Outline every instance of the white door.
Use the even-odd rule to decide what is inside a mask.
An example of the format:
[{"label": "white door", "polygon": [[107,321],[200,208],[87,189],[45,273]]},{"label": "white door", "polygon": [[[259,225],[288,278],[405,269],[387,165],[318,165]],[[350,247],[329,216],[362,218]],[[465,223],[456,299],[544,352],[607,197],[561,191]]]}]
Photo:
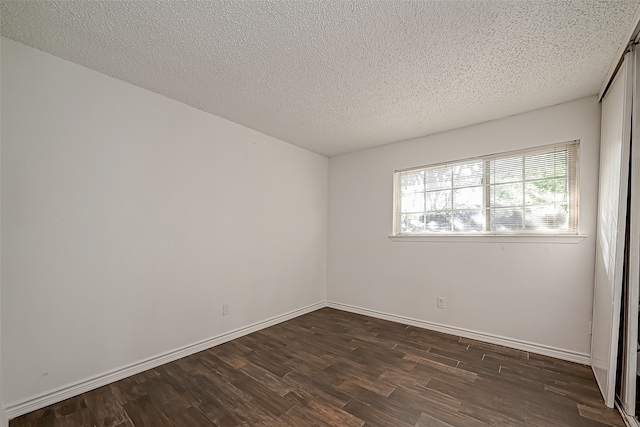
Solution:
[{"label": "white door", "polygon": [[597,235],[591,363],[598,384],[608,407],[614,407],[618,341],[625,237],[631,125],[633,54],[629,52],[602,100],[602,112],[599,187]]}]

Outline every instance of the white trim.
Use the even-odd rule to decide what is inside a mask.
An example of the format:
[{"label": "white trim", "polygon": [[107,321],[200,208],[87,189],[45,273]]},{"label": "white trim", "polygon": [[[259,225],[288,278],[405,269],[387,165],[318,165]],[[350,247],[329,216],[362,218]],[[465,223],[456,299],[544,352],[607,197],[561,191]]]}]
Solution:
[{"label": "white trim", "polygon": [[637,419],[634,417],[628,414],[621,408],[620,403],[621,402],[616,401],[615,406],[616,408],[619,412],[626,426],[627,427],[640,427],[640,423],[638,423]]},{"label": "white trim", "polygon": [[435,233],[431,235],[418,234],[410,235],[392,235],[388,236],[390,240],[397,242],[438,242],[461,243],[534,243],[557,244],[575,244],[584,240],[588,236],[583,234],[501,234],[479,233],[475,234],[447,233]]},{"label": "white trim", "polygon": [[128,377],[210,348],[260,330],[325,307],[327,302],[323,301],[261,321],[216,336],[199,342],[182,347],[106,373],[92,377],[21,402],[15,403],[5,408],[7,417],[11,419],[59,402]]},{"label": "white trim", "polygon": [[[590,363],[592,368],[592,372],[599,390],[604,400],[605,398],[603,391],[602,393],[603,388],[598,376],[597,376],[595,371],[593,367],[593,363],[591,363]],[[591,360],[589,361],[591,362]]]},{"label": "white trim", "polygon": [[450,334],[525,351],[585,365],[590,365],[590,355],[586,353],[582,353],[533,343],[529,342],[471,330],[436,323],[392,314],[336,302],[328,301],[327,306],[332,308],[364,315],[394,322]]}]

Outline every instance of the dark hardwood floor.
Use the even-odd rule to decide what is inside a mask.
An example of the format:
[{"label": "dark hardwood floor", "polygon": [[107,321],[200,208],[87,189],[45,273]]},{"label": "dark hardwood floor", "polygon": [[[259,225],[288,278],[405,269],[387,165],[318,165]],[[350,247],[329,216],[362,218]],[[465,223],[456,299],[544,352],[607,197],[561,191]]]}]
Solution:
[{"label": "dark hardwood floor", "polygon": [[548,426],[625,426],[617,411],[605,407],[589,367],[494,345],[331,309],[325,308],[134,376],[12,420],[10,427],[39,426],[159,427],[168,426],[385,426]]}]

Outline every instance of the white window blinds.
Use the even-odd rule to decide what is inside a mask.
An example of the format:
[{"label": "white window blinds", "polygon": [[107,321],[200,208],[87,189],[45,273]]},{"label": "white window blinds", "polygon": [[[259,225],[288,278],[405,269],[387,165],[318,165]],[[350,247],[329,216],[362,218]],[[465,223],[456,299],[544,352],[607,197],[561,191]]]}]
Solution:
[{"label": "white window blinds", "polygon": [[576,234],[578,227],[578,141],[571,142],[435,165],[399,171],[395,172],[395,183],[394,234],[467,233],[549,233]]}]

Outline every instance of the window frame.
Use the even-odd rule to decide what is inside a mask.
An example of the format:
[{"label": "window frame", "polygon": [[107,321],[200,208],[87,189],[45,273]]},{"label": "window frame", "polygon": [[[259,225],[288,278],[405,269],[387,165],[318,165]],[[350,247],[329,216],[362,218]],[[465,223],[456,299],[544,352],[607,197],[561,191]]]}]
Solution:
[{"label": "window frame", "polygon": [[[580,188],[579,184],[580,156],[580,139],[556,143],[497,153],[401,169],[393,170],[393,217],[392,232],[389,237],[393,240],[400,241],[406,239],[417,241],[423,240],[464,241],[470,238],[479,241],[482,237],[497,241],[518,241],[518,237],[525,237],[523,241],[540,242],[556,242],[565,243],[582,241],[586,236],[579,233]],[[569,200],[569,230],[563,230],[490,230],[490,207],[487,206],[492,186],[497,185],[489,180],[489,171],[485,164],[494,160],[529,155],[541,154],[557,148],[566,148],[572,161],[568,162],[566,176]],[[401,232],[401,173],[406,172],[433,169],[440,167],[451,167],[461,164],[467,164],[480,161],[483,163],[482,170],[482,203],[481,210],[484,220],[483,231],[468,232],[451,230],[444,231]],[[523,174],[522,180],[514,181],[524,185],[528,180]],[[523,198],[523,210],[528,205]],[[452,182],[451,186],[452,196],[455,187]],[[454,201],[452,200],[451,214],[454,210]],[[431,211],[424,210],[424,215]]]}]

